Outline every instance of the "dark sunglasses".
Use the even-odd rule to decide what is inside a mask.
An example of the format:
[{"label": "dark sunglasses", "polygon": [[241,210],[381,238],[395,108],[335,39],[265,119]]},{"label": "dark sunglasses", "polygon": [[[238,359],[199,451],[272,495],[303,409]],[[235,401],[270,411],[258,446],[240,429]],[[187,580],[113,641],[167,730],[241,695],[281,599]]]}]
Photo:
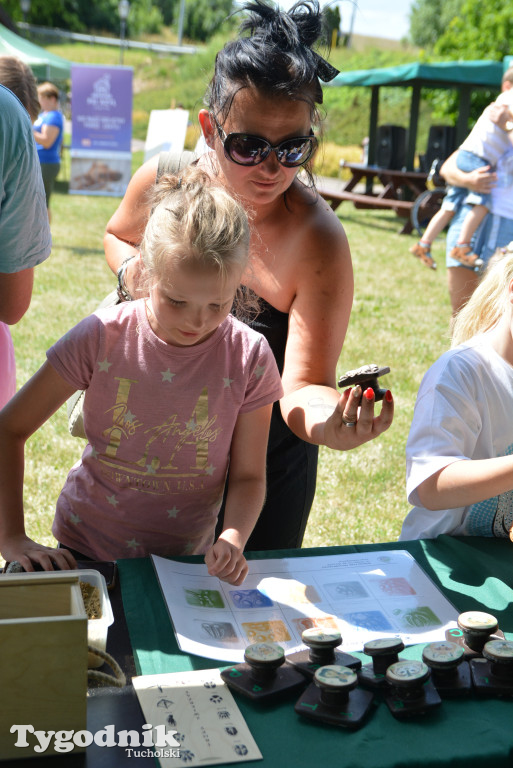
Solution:
[{"label": "dark sunglasses", "polygon": [[286,140],[275,146],[263,138],[243,133],[231,133],[227,135],[214,116],[211,115],[217,128],[218,133],[223,145],[226,157],[235,163],[244,166],[253,166],[263,163],[273,150],[279,163],[286,167],[298,167],[306,163],[312,155],[317,147],[318,143],[314,135],[294,137]]}]

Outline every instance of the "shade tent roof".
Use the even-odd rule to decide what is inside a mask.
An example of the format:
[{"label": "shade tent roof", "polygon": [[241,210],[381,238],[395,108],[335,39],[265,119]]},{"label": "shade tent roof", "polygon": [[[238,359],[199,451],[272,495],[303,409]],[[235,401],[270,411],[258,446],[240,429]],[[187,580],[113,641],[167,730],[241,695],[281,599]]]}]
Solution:
[{"label": "shade tent roof", "polygon": [[450,61],[429,63],[410,63],[393,67],[343,72],[336,76],[330,85],[334,86],[371,87],[371,97],[369,133],[369,164],[373,164],[375,160],[378,121],[379,117],[379,89],[386,86],[411,87],[411,101],[406,158],[406,170],[413,170],[415,154],[421,94],[422,88],[435,89],[456,89],[459,95],[459,112],[456,128],[456,147],[467,137],[470,112],[470,99],[472,91],[478,88],[489,88],[500,91],[504,67],[502,62],[488,61]]},{"label": "shade tent roof", "polygon": [[49,52],[14,33],[0,24],[0,55],[14,56],[26,63],[32,70],[36,78],[40,80],[65,80],[70,77],[71,69],[71,63],[65,59]]},{"label": "shade tent roof", "polygon": [[451,88],[466,84],[476,87],[483,87],[500,88],[503,72],[503,63],[493,61],[464,61],[460,62],[450,61],[451,62],[419,63],[410,63],[392,67],[350,71],[341,73],[335,77],[331,84],[337,86],[410,86],[417,83],[424,87]]}]

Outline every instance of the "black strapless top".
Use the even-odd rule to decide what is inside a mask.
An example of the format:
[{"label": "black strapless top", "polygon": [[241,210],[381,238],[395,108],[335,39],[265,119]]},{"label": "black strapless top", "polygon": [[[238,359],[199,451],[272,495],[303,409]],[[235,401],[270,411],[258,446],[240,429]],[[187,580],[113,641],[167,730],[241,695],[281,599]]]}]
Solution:
[{"label": "black strapless top", "polygon": [[[283,371],[285,351],[288,334],[289,315],[276,309],[263,299],[259,298],[260,311],[256,319],[246,322],[252,328],[263,335],[267,340],[274,355],[281,375]],[[279,402],[275,402],[273,408],[269,438],[268,452],[278,448],[284,439],[295,442],[303,442],[290,431],[282,417]]]},{"label": "black strapless top", "polygon": [[260,312],[255,320],[247,322],[249,326],[263,335],[267,340],[274,355],[281,375],[283,370],[285,350],[287,341],[289,314],[278,310],[264,300],[259,298]]}]

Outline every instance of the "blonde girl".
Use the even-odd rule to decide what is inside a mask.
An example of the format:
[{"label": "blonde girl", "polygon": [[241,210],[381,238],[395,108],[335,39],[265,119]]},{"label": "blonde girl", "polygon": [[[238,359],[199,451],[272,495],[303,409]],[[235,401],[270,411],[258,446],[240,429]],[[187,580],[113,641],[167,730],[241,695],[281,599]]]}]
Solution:
[{"label": "blonde girl", "polygon": [[[248,571],[243,551],[265,497],[265,458],[272,403],[282,395],[281,379],[266,339],[232,316],[231,309],[248,256],[249,226],[243,207],[224,189],[216,185],[199,169],[191,169],[181,178],[165,176],[158,185],[141,248],[147,296],[99,311],[79,323],[48,351],[46,363],[0,414],[0,548],[5,560],[17,560],[29,571],[37,563],[45,569],[74,567],[76,558],[108,559],[160,555],[204,554],[210,574],[239,585]],[[78,389],[85,389],[84,426],[88,441],[79,463],[71,469],[57,503],[52,533],[62,546],[56,550],[36,543],[26,535],[23,523],[23,443]],[[231,468],[223,530],[214,542],[214,533],[229,464]]]},{"label": "blonde girl", "polygon": [[491,265],[467,304],[456,317],[453,332],[453,346],[429,370],[421,383],[406,449],[408,499],[414,506],[403,523],[401,539],[428,538],[442,534],[508,537],[513,521],[513,254],[509,253]]}]

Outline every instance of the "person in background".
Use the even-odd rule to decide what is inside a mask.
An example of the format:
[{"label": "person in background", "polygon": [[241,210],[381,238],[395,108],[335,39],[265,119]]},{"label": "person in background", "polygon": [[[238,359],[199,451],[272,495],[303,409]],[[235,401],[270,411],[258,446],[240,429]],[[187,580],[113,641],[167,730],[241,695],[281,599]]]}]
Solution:
[{"label": "person in background", "polygon": [[[251,216],[250,262],[241,279],[246,290],[259,296],[261,312],[251,324],[268,338],[282,376],[284,395],[274,407],[267,458],[267,499],[246,549],[258,550],[300,548],[315,492],[319,444],[345,452],[377,437],[390,426],[393,416],[393,397],[388,390],[379,415],[375,417],[373,389],[357,386],[340,394],[336,389],[336,369],[349,321],[353,296],[353,277],[350,250],[340,220],[315,191],[310,167],[318,144],[314,130],[320,122],[318,107],[323,101],[321,81],[329,82],[338,72],[313,49],[322,31],[322,13],[316,0],[298,3],[285,13],[276,6],[255,0],[242,6],[246,15],[239,38],[227,43],[217,55],[214,75],[199,120],[209,150],[196,163],[240,199]],[[104,243],[107,261],[117,275],[126,298],[139,296],[139,246],[149,212],[147,193],[156,179],[158,160],[156,156],[136,172],[118,209],[108,223]]]},{"label": "person in background", "polygon": [[59,106],[59,90],[53,83],[45,82],[38,86],[38,96],[41,107],[41,111],[34,125],[34,137],[38,146],[38,154],[41,165],[49,221],[51,219],[50,212],[50,198],[60,169],[61,159],[61,150],[64,128],[64,119]]},{"label": "person in background", "polygon": [[428,371],[420,386],[406,448],[407,500],[414,506],[403,523],[400,539],[434,538],[440,534],[508,537],[513,524],[513,253],[506,251],[502,258],[494,259],[467,303],[456,316],[453,327],[452,346]]},{"label": "person in background", "polygon": [[[451,185],[442,202],[441,209],[433,216],[420,240],[408,250],[416,256],[428,267],[437,268],[431,254],[431,245],[465,203],[468,209],[462,221],[456,244],[450,249],[450,258],[467,267],[482,267],[483,261],[477,254],[472,253],[471,242],[478,228],[489,211],[492,199],[490,193],[480,193],[464,187]],[[505,106],[506,129],[489,118],[492,111],[489,105],[482,113],[469,135],[462,144],[456,154],[456,167],[463,172],[469,172],[482,168],[489,172],[494,170],[501,157],[512,149],[513,143],[513,68],[509,68],[504,74],[502,80],[502,91],[494,104],[498,106]]]},{"label": "person in background", "polygon": [[[472,245],[473,250],[485,265],[498,248],[506,246],[513,238],[513,149],[500,158],[495,173],[491,173],[484,167],[469,173],[462,172],[456,167],[454,154],[447,159],[441,169],[441,173],[451,183],[485,192],[491,192],[492,208],[477,232]],[[453,316],[462,308],[479,283],[481,268],[466,266],[451,257],[450,253],[458,238],[462,224],[470,207],[464,204],[454,217],[448,230],[446,244],[446,257],[449,293]],[[498,117],[506,122],[507,112],[501,112]]]},{"label": "person in background", "polygon": [[[18,323],[29,307],[31,300],[35,267],[51,255],[51,238],[45,204],[44,190],[29,113],[34,117],[37,110],[37,94],[32,73],[23,63],[8,57],[0,57],[0,80],[8,82],[8,88],[0,84],[0,408],[14,395],[16,388],[16,373],[14,349],[9,326]],[[18,93],[23,99],[23,105],[11,91]]]},{"label": "person in background", "polygon": [[[25,570],[33,570],[35,562],[47,570],[73,567],[76,559],[112,560],[127,557],[204,554],[209,573],[233,584],[241,584],[249,570],[242,552],[263,504],[265,493],[265,459],[272,405],[283,393],[279,372],[266,339],[230,314],[236,296],[244,303],[239,287],[249,250],[249,226],[243,206],[199,168],[190,168],[181,176],[163,176],[153,195],[152,210],[140,248],[147,282],[143,298],[95,312],[72,329],[48,351],[46,363],[0,412],[0,550],[7,561],[17,560]],[[88,441],[80,461],[71,470],[57,502],[53,533],[63,547],[55,549],[39,545],[25,534],[23,507],[23,454],[26,440],[78,389],[85,389],[84,426]],[[229,466],[230,475],[223,529],[216,538],[215,529]]]}]

